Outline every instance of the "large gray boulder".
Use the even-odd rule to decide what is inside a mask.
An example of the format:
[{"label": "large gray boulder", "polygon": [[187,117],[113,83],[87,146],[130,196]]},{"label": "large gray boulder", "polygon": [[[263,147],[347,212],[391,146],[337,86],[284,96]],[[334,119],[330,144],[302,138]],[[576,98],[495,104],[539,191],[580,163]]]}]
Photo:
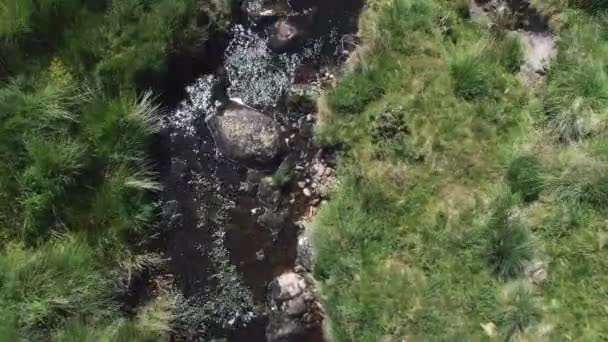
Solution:
[{"label": "large gray boulder", "polygon": [[229,158],[243,163],[259,165],[265,165],[277,160],[283,150],[280,126],[274,119],[252,108],[232,101],[223,111],[211,118],[208,122],[215,140],[217,146],[220,151]]}]

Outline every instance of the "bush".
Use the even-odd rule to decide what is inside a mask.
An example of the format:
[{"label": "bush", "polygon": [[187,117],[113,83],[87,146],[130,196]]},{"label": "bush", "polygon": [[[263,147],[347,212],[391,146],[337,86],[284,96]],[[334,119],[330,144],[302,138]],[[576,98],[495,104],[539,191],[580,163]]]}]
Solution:
[{"label": "bush", "polygon": [[340,83],[328,93],[328,100],[329,106],[338,114],[343,114],[350,115],[362,112],[368,104],[382,96],[384,92],[383,84],[377,67],[370,67],[360,72],[354,72],[346,75]]},{"label": "bush", "polygon": [[508,71],[512,73],[516,73],[520,71],[521,67],[524,62],[524,46],[518,35],[506,35],[500,38],[496,45],[495,50],[498,64],[502,65]]},{"label": "bush", "polygon": [[547,117],[547,126],[556,138],[564,142],[570,142],[579,141],[593,133],[598,133],[597,128],[602,129],[603,118],[598,115],[608,104],[608,77],[603,66],[597,63],[586,63],[577,65],[557,64],[549,75],[546,98],[544,104]]},{"label": "bush", "polygon": [[419,49],[420,37],[431,34],[436,27],[436,24],[433,19],[436,12],[436,7],[432,2],[421,0],[395,0],[392,5],[387,7],[379,23],[381,44],[386,48],[409,54],[413,53]]},{"label": "bush", "polygon": [[100,315],[113,308],[109,298],[108,285],[104,279],[93,251],[86,245],[74,238],[68,237],[53,241],[36,250],[29,250],[17,245],[10,245],[5,251],[0,259],[0,302],[3,308],[16,318],[16,328],[20,335],[35,340],[42,337],[68,317]]},{"label": "bush", "polygon": [[491,236],[487,254],[492,273],[501,280],[508,280],[522,275],[526,262],[532,259],[534,253],[531,238],[529,231],[520,218],[512,214],[512,205],[517,202],[509,197],[508,198],[499,200],[488,225]]},{"label": "bush", "polygon": [[608,176],[603,176],[599,177],[595,182],[585,185],[581,194],[581,201],[587,203],[591,205],[597,209],[604,210],[608,209]]},{"label": "bush", "polygon": [[507,171],[507,179],[513,193],[517,193],[521,195],[524,201],[528,202],[537,200],[543,186],[543,182],[542,178],[543,168],[541,163],[537,158],[530,156],[524,156],[515,159],[510,164]]},{"label": "bush", "polygon": [[496,97],[503,87],[501,78],[492,71],[492,66],[487,64],[481,57],[470,54],[466,54],[456,58],[450,62],[450,75],[453,81],[455,95],[469,101]]},{"label": "bush", "polygon": [[608,11],[608,1],[606,0],[573,0],[572,2],[578,7],[595,14],[602,14]]},{"label": "bush", "polygon": [[51,342],[84,342],[88,341],[107,342],[141,342],[164,341],[168,332],[170,331],[169,323],[173,317],[172,312],[174,301],[166,297],[161,296],[151,302],[140,311],[137,316],[130,319],[119,318],[109,322],[98,322],[95,324],[88,323],[82,320],[74,320],[70,322],[63,328],[55,332],[51,338]]},{"label": "bush", "polygon": [[500,318],[501,333],[508,342],[510,340],[518,334],[524,333],[532,324],[540,322],[542,316],[542,312],[535,299],[531,289],[525,284],[521,283],[517,283],[507,289],[505,301],[506,307],[502,312]]}]

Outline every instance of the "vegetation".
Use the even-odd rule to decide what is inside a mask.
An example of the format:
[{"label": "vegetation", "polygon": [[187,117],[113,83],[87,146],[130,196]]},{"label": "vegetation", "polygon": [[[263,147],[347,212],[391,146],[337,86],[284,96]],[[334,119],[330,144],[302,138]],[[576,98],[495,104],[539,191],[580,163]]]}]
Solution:
[{"label": "vegetation", "polygon": [[346,146],[340,169],[341,185],[317,219],[314,237],[316,252],[314,269],[335,341],[450,341],[463,340],[596,341],[608,337],[603,306],[607,270],[605,214],[608,207],[606,117],[608,46],[606,19],[601,2],[533,1],[550,17],[553,29],[559,34],[558,55],[547,74],[544,87],[531,91],[517,73],[523,61],[523,44],[515,37],[471,22],[463,9],[467,1],[371,0],[359,23],[364,46],[356,52],[344,77],[319,101],[322,118],[317,134],[322,142]]},{"label": "vegetation", "polygon": [[156,340],[168,331],[167,323],[171,318],[171,300],[161,297],[149,303],[133,317],[122,314],[117,298],[127,285],[118,281],[124,260],[134,259],[130,245],[141,240],[154,215],[153,192],[159,189],[149,168],[148,151],[152,136],[156,132],[159,110],[155,97],[148,89],[159,90],[157,86],[167,72],[167,61],[170,55],[199,48],[210,32],[223,28],[229,10],[228,1],[123,0],[118,1],[56,0],[0,0],[0,316],[0,340],[5,341],[144,341]]}]

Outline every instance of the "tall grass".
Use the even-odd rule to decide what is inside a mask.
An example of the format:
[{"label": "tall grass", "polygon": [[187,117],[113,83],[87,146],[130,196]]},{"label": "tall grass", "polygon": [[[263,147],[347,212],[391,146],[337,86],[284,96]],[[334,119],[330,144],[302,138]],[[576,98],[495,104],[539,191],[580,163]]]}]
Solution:
[{"label": "tall grass", "polygon": [[522,276],[526,263],[532,260],[534,253],[530,232],[519,217],[513,212],[513,204],[518,203],[509,197],[499,200],[488,225],[490,239],[487,254],[492,273],[502,280],[507,280]]},{"label": "tall grass", "polygon": [[158,298],[142,308],[134,318],[130,319],[120,318],[94,324],[90,324],[81,320],[73,320],[67,323],[65,327],[55,332],[50,340],[53,342],[77,342],[88,341],[111,342],[140,342],[165,340],[170,329],[169,324],[172,318],[173,299],[167,295]]},{"label": "tall grass", "polygon": [[466,53],[452,60],[450,64],[450,74],[454,82],[454,91],[457,96],[466,100],[485,99],[497,97],[504,88],[503,82],[498,74],[493,72],[494,68],[483,60],[483,56]]},{"label": "tall grass", "polygon": [[20,336],[30,339],[40,338],[60,324],[63,319],[76,316],[103,316],[103,312],[112,310],[108,285],[101,271],[101,267],[92,250],[85,244],[73,237],[64,237],[49,242],[37,250],[30,250],[18,245],[9,245],[0,258],[0,299],[4,311],[15,318],[14,327]]},{"label": "tall grass", "polygon": [[512,340],[518,335],[525,333],[528,328],[534,324],[539,323],[542,315],[542,312],[538,302],[538,298],[535,298],[533,291],[529,286],[523,283],[517,283],[509,285],[504,294],[505,308],[501,314],[500,321],[502,334],[506,340]]},{"label": "tall grass", "polygon": [[507,170],[507,179],[510,185],[512,192],[520,194],[525,201],[528,202],[538,199],[540,193],[543,187],[543,167],[540,161],[536,158],[532,156],[523,156],[515,159],[511,162]]}]

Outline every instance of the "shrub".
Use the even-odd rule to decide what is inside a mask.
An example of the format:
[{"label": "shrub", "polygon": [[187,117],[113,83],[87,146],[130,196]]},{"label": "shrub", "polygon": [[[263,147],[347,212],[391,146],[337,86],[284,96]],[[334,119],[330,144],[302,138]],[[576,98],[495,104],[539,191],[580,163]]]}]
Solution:
[{"label": "shrub", "polygon": [[608,1],[606,0],[573,0],[572,2],[578,7],[590,12],[590,13],[599,14],[605,13],[608,9]]},{"label": "shrub", "polygon": [[519,72],[520,68],[524,61],[524,47],[522,42],[518,35],[507,35],[498,42],[496,47],[497,59],[499,64],[506,68],[509,72],[514,73]]},{"label": "shrub", "polygon": [[541,162],[536,158],[532,156],[522,156],[512,161],[509,166],[507,172],[507,179],[510,185],[512,192],[520,194],[525,202],[529,202],[537,199],[542,189],[543,185],[542,177],[543,169]]},{"label": "shrub", "polygon": [[500,199],[497,204],[488,226],[491,236],[487,254],[492,273],[500,279],[505,280],[511,279],[522,275],[526,262],[532,259],[533,255],[533,250],[531,238],[529,231],[520,218],[512,213],[512,205],[517,202],[510,198]]},{"label": "shrub", "polygon": [[18,245],[10,245],[5,251],[0,259],[0,301],[4,310],[10,311],[15,316],[20,336],[27,336],[32,339],[40,338],[67,318],[77,316],[101,315],[107,310],[111,310],[112,306],[109,300],[109,289],[100,271],[98,262],[92,250],[86,245],[74,238],[66,237],[49,243],[36,250],[28,250]]},{"label": "shrub", "polygon": [[381,44],[387,48],[409,54],[420,48],[416,45],[421,41],[416,38],[431,34],[436,27],[436,23],[433,20],[436,13],[435,5],[431,1],[417,0],[395,0],[392,5],[386,8],[379,25],[382,42]]},{"label": "shrub", "polygon": [[591,205],[597,209],[608,209],[608,176],[605,175],[600,177],[591,184],[586,184],[583,189],[581,193],[581,201],[587,203]]},{"label": "shrub", "polygon": [[78,217],[79,222],[84,226],[97,233],[96,238],[111,240],[113,234],[124,239],[135,233],[141,232],[151,220],[153,216],[153,206],[149,197],[151,191],[159,190],[159,185],[149,176],[144,173],[135,171],[125,166],[118,167],[106,170],[103,182],[99,187],[92,200],[91,206]]},{"label": "shrub", "polygon": [[578,141],[602,128],[600,124],[605,121],[598,115],[608,103],[608,77],[602,65],[595,63],[586,63],[575,65],[569,65],[559,64],[550,72],[544,105],[547,116],[547,126],[556,138],[564,142]]},{"label": "shrub", "polygon": [[172,312],[174,301],[168,297],[161,296],[154,300],[146,306],[132,319],[119,318],[109,322],[98,322],[95,324],[81,320],[74,320],[70,322],[64,327],[54,333],[51,339],[52,342],[82,342],[87,341],[110,342],[144,342],[165,340],[167,334],[170,330],[169,323],[173,317]]},{"label": "shrub", "polygon": [[379,74],[378,67],[370,67],[360,72],[354,72],[346,75],[340,83],[328,93],[328,105],[338,114],[354,114],[362,112],[368,104],[382,96],[384,92],[383,82]]},{"label": "shrub", "polygon": [[466,54],[456,58],[450,62],[450,75],[452,78],[454,86],[454,91],[457,96],[466,100],[472,100],[490,98],[497,96],[502,87],[500,76],[494,74],[491,70],[491,66],[480,57],[472,54]]},{"label": "shrub", "polygon": [[506,307],[502,312],[500,318],[501,331],[506,340],[510,340],[518,334],[524,333],[529,326],[540,321],[542,316],[542,312],[529,286],[522,283],[517,283],[507,289],[505,301]]},{"label": "shrub", "polygon": [[23,208],[23,228],[24,240],[31,243],[38,239],[44,239],[53,227],[56,216],[60,211],[60,206],[66,202],[67,192],[77,183],[78,179],[87,163],[86,152],[86,147],[77,141],[68,138],[56,139],[42,139],[38,137],[25,142],[28,155],[28,165],[18,179],[22,191],[21,201]]}]

